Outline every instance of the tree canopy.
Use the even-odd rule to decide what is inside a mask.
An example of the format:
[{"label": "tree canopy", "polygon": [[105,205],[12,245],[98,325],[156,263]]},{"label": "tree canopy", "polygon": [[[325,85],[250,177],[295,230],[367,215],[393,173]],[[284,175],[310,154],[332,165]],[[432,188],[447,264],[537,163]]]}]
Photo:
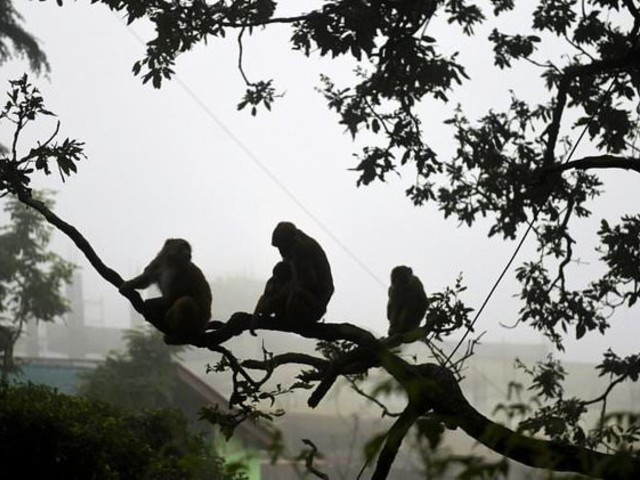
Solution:
[{"label": "tree canopy", "polygon": [[153,408],[151,409],[168,408],[174,404],[173,393],[177,381],[176,372],[176,360],[173,358],[178,347],[169,348],[164,344],[162,335],[157,332],[132,330],[125,335],[127,347],[125,352],[111,352],[104,362],[84,377],[80,387],[80,393],[85,396],[130,409]]},{"label": "tree canopy", "polygon": [[[606,193],[598,173],[602,168],[640,172],[637,142],[640,92],[640,9],[634,0],[538,0],[534,2],[445,0],[326,0],[305,11],[290,13],[291,3],[268,0],[240,0],[232,1],[96,0],[133,22],[145,19],[153,24],[156,36],[148,42],[145,56],[133,65],[133,73],[158,89],[173,76],[177,57],[199,43],[234,34],[242,48],[243,38],[276,25],[289,27],[291,48],[307,56],[342,57],[354,63],[352,82],[344,85],[322,75],[319,88],[331,109],[360,147],[355,168],[358,186],[384,180],[395,171],[413,169],[415,179],[404,192],[415,205],[434,203],[443,214],[471,226],[485,216],[490,223],[488,234],[514,241],[532,235],[536,242],[536,253],[517,267],[521,306],[516,324],[528,325],[544,334],[561,351],[566,334],[581,338],[593,332],[606,333],[612,313],[634,306],[640,293],[640,213],[602,221],[596,233],[602,273],[585,280],[573,254],[580,239],[572,232],[577,219],[589,217],[591,200]],[[233,420],[267,415],[256,410],[261,401],[286,392],[265,387],[272,370],[284,364],[297,364],[304,367],[294,388],[312,388],[309,405],[316,406],[340,375],[359,381],[372,368],[381,368],[395,380],[407,399],[406,408],[384,437],[372,479],[385,479],[403,438],[415,423],[426,418],[443,428],[458,428],[499,454],[531,466],[608,478],[636,478],[640,473],[640,461],[635,454],[638,423],[623,424],[607,414],[606,399],[620,382],[637,381],[640,370],[639,354],[623,357],[609,350],[598,367],[598,374],[611,380],[608,388],[596,399],[578,399],[564,393],[561,365],[551,359],[531,369],[533,388],[545,403],[514,432],[489,420],[469,404],[457,382],[469,352],[443,352],[441,340],[462,327],[470,335],[483,305],[474,316],[458,297],[462,284],[431,294],[425,325],[412,332],[381,339],[350,323],[322,323],[297,330],[269,320],[259,326],[319,340],[319,356],[292,353],[241,362],[222,344],[251,328],[251,315],[239,311],[226,322],[215,322],[197,345],[223,354],[218,370],[232,369],[235,389],[230,401],[244,413]],[[525,61],[536,68],[548,94],[542,103],[532,103],[519,96],[519,86],[514,84],[510,105],[504,110],[493,109],[476,119],[469,119],[462,104],[445,122],[451,130],[452,156],[437,153],[425,131],[422,106],[429,101],[446,102],[456,99],[456,88],[470,78],[456,51],[449,53],[445,43],[458,36],[474,37],[487,24],[496,75]],[[57,168],[63,177],[75,173],[82,156],[82,144],[74,140],[56,141],[55,134],[24,154],[14,148],[0,159],[0,193],[8,193],[42,213],[55,226],[72,238],[103,278],[119,289],[123,278],[105,264],[75,227],[66,223],[30,194],[30,174]],[[40,115],[49,115],[38,92],[24,79],[15,81],[0,119],[14,123],[16,139],[27,124]],[[278,94],[272,80],[250,81],[244,74],[241,47],[238,66],[248,88],[237,106],[256,115],[260,107],[270,108]],[[434,362],[414,365],[394,353],[395,346],[420,340],[433,354]],[[584,413],[592,406],[601,406],[600,423],[590,429],[582,423]],[[528,32],[508,31],[510,14],[528,16]],[[136,292],[122,292],[142,314],[142,301]],[[574,150],[582,140],[592,153],[575,159]],[[438,39],[436,25],[451,33],[446,39]],[[265,370],[264,378],[256,379],[250,370]]]}]

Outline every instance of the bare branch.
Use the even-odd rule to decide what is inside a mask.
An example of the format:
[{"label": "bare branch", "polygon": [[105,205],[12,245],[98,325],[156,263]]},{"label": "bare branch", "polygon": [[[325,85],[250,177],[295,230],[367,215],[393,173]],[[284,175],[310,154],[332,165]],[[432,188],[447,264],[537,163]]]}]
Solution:
[{"label": "bare branch", "polygon": [[220,22],[221,27],[238,28],[249,28],[261,26],[265,26],[271,24],[289,24],[303,21],[307,20],[317,12],[312,12],[302,15],[290,17],[281,17],[271,18],[266,20],[253,22]]},{"label": "bare branch", "polygon": [[242,362],[242,366],[249,369],[264,370],[274,369],[280,366],[288,364],[307,365],[319,370],[324,370],[329,366],[329,362],[323,359],[302,353],[296,353],[295,352],[277,355],[270,359],[266,360],[246,360]]},{"label": "bare branch", "polygon": [[640,173],[640,159],[631,157],[624,157],[605,154],[597,156],[590,156],[560,164],[553,164],[543,169],[543,176],[553,172],[562,172],[573,169],[578,170],[603,169],[619,169],[632,170]]},{"label": "bare branch", "polygon": [[324,480],[329,480],[329,476],[316,468],[313,464],[315,457],[318,452],[316,445],[312,441],[308,439],[302,439],[303,443],[311,448],[310,452],[305,453],[305,465],[307,470],[315,476]]}]

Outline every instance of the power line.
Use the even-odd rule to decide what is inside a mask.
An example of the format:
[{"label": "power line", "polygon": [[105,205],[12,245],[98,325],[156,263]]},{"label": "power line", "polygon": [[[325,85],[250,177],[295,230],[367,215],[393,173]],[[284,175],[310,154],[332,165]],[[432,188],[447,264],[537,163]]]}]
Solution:
[{"label": "power line", "polygon": [[[386,289],[386,284],[335,234],[331,231],[329,227],[322,221],[308,208],[299,200],[296,196],[233,132],[198,96],[176,73],[174,80],[185,92],[206,114],[245,154],[267,177],[309,217],[364,271],[377,283],[381,286]],[[139,42],[144,45],[144,41],[129,25],[125,25],[128,32]],[[122,24],[124,21],[114,13],[114,14]]]},{"label": "power line", "polygon": [[[525,232],[505,266],[498,277],[471,323],[456,346],[446,359],[447,364],[468,336],[491,298],[504,277],[508,271],[524,243],[538,217],[539,209],[534,208],[533,216],[529,223]],[[597,108],[590,117],[577,140],[574,144],[569,154],[561,164],[565,164],[570,161],[578,146],[591,125],[595,117],[600,111],[606,100],[610,94],[618,78],[619,74],[618,72],[611,82]]]}]

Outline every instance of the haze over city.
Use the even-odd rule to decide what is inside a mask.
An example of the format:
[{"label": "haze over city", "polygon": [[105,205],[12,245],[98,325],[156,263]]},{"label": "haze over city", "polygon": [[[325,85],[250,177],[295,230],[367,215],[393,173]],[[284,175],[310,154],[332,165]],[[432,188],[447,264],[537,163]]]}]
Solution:
[{"label": "haze over city", "polygon": [[[48,105],[62,123],[61,135],[85,141],[87,159],[80,162],[79,173],[63,185],[57,176],[40,179],[36,187],[58,190],[56,212],[79,229],[108,265],[127,278],[141,270],[168,237],[184,237],[192,243],[195,261],[209,278],[244,276],[266,281],[279,254],[270,244],[271,231],[279,220],[289,220],[322,243],[332,266],[336,290],[325,319],[329,322],[349,321],[378,333],[386,332],[385,308],[390,269],[398,264],[410,265],[430,292],[452,284],[461,271],[468,289],[462,299],[477,310],[516,245],[487,237],[486,223],[479,222],[471,228],[444,219],[432,204],[416,209],[403,193],[413,182],[409,169],[402,177],[390,176],[387,182],[356,188],[357,175],[347,169],[354,166],[357,148],[315,88],[321,72],[330,73],[337,81],[351,74],[347,63],[310,61],[298,52],[288,51],[286,29],[259,33],[245,41],[243,63],[249,79],[274,78],[277,91],[284,93],[270,112],[260,111],[256,117],[236,108],[245,87],[237,69],[238,51],[235,37],[196,49],[178,60],[175,79],[164,83],[158,91],[131,74],[131,65],[142,56],[149,33],[144,26],[129,26],[103,7],[72,1],[61,10],[54,2],[21,2],[18,6],[28,29],[39,39],[52,67],[48,77],[33,77]],[[472,78],[457,89],[453,101],[445,105],[431,101],[421,110],[426,139],[443,157],[451,153],[451,131],[442,124],[460,101],[470,119],[509,101],[509,86],[528,99],[543,93],[541,82],[530,80],[535,67],[527,65],[496,78],[494,72],[484,72],[477,48],[472,56],[462,45],[450,46],[450,52],[459,50]],[[506,329],[500,324],[513,325],[518,315],[517,286],[511,270],[477,323],[477,333],[488,330],[482,341],[544,342],[539,334],[525,328]],[[594,236],[602,216],[624,214],[636,180],[623,173],[602,174],[608,194],[594,204],[594,215],[580,225],[581,241],[576,257],[588,264],[579,268],[597,269]],[[53,248],[82,267],[87,299],[104,299],[106,321],[113,325],[129,325],[129,304],[94,272],[69,240],[56,234]],[[593,332],[577,346],[567,342],[567,358],[594,361],[610,345],[623,354],[634,348],[626,331],[634,321],[632,311],[617,315],[605,339]],[[0,81],[4,89],[27,69],[26,62],[14,61],[2,66]],[[56,125],[54,119],[29,131],[24,143],[47,136]],[[521,252],[515,265],[534,254],[531,241]],[[588,154],[590,147],[586,141],[578,153]],[[213,316],[217,318],[215,290]]]}]

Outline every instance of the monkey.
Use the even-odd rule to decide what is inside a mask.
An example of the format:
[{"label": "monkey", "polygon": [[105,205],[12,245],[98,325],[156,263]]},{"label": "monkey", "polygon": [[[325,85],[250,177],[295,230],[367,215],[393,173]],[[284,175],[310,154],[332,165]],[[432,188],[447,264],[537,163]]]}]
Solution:
[{"label": "monkey", "polygon": [[387,316],[389,323],[388,335],[408,332],[418,327],[425,316],[428,304],[428,300],[422,284],[418,277],[414,275],[412,269],[406,266],[397,266],[391,270],[391,284],[388,291]]},{"label": "monkey", "polygon": [[258,301],[254,311],[254,315],[269,315],[274,314],[278,317],[283,316],[286,301],[292,285],[293,272],[290,264],[280,261],[273,268],[271,277],[266,283],[264,292]]},{"label": "monkey", "polygon": [[330,265],[324,251],[317,241],[306,234],[290,222],[280,222],[275,228],[272,235],[272,246],[278,248],[282,258],[282,263],[289,269],[290,279],[278,286],[279,292],[271,296],[273,300],[267,303],[267,309],[274,312],[261,311],[266,307],[262,305],[256,310],[258,314],[273,313],[286,325],[293,326],[307,325],[317,322],[325,314],[327,305],[334,291],[333,280]]},{"label": "monkey", "polygon": [[279,318],[283,317],[287,299],[291,290],[293,274],[290,264],[280,261],[272,268],[272,275],[266,283],[263,294],[260,297],[255,307],[251,326],[250,333],[255,336],[255,328],[260,315],[270,316],[272,314]]},{"label": "monkey", "polygon": [[212,293],[209,286],[201,270],[191,262],[191,246],[185,239],[172,238],[166,240],[161,250],[140,275],[123,283],[119,290],[144,289],[155,283],[159,288],[163,297],[144,300],[144,315],[147,320],[165,335],[165,343],[178,344],[191,343],[203,332],[211,316]]}]

